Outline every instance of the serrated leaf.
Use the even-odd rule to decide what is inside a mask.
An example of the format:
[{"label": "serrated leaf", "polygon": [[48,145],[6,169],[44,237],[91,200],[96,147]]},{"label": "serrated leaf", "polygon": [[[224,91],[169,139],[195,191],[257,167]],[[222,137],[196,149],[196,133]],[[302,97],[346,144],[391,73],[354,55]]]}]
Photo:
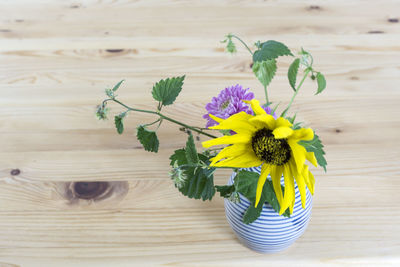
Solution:
[{"label": "serrated leaf", "polygon": [[[269,203],[273,209],[278,213],[280,209],[280,206],[273,188],[272,182],[269,180],[266,181],[264,185],[259,203],[257,207],[254,207],[255,203],[256,195],[256,190],[259,177],[259,173],[243,170],[241,170],[234,179],[234,183],[236,191],[240,193],[248,199],[251,203],[243,218],[243,222],[247,224],[253,222],[257,219],[261,212],[263,206],[265,202]],[[288,208],[282,215],[287,217],[290,216],[290,212]],[[282,185],[282,189],[284,193],[284,188]]]},{"label": "serrated leaf", "polygon": [[273,59],[275,59],[280,56],[289,55],[293,55],[287,46],[282,43],[272,40],[267,41],[261,44],[261,48],[256,51],[253,55],[253,62],[263,61]]},{"label": "serrated leaf", "polygon": [[324,158],[325,153],[323,149],[324,146],[319,138],[319,136],[314,133],[314,137],[313,140],[309,141],[299,141],[298,144],[302,145],[307,151],[308,152],[313,152],[317,160],[318,165],[324,168],[325,173],[326,171],[327,162],[325,158],[325,156]]},{"label": "serrated leaf", "polygon": [[254,203],[255,201],[256,195],[256,191],[258,180],[260,175],[258,173],[245,170],[240,170],[242,171],[238,172],[234,180],[235,187],[237,191],[238,192],[245,196],[248,200]]},{"label": "serrated leaf", "polygon": [[186,145],[185,151],[187,160],[189,164],[195,164],[199,162],[199,160],[198,153],[197,153],[194,141],[193,136],[190,132],[188,138]]},{"label": "serrated leaf", "polygon": [[277,69],[276,61],[275,59],[271,59],[271,60],[262,61],[258,61],[253,63],[252,69],[255,75],[264,87],[268,86],[275,74]]},{"label": "serrated leaf", "polygon": [[244,224],[248,224],[252,223],[257,220],[259,216],[260,216],[262,211],[262,205],[259,205],[261,208],[257,207],[256,209],[252,203],[245,212],[243,216],[242,220]]},{"label": "serrated leaf", "polygon": [[113,88],[112,91],[114,92],[118,90],[118,89],[124,81],[125,80],[122,80],[116,84]]},{"label": "serrated leaf", "polygon": [[223,186],[215,186],[216,190],[220,193],[220,196],[225,198],[229,198],[234,191],[235,193],[235,186],[233,185],[225,185]]},{"label": "serrated leaf", "polygon": [[[273,185],[271,180],[267,180],[264,185],[261,199],[264,199],[264,202],[268,202],[274,210],[275,210],[278,214],[280,210],[280,206],[276,196],[275,192],[273,188]],[[282,215],[286,217],[290,217],[290,212],[289,207]],[[281,186],[283,194],[284,192],[284,187],[282,186]]]},{"label": "serrated leaf", "polygon": [[[273,188],[272,181],[268,180],[266,180],[262,192],[259,204],[255,208],[255,204],[252,200],[251,204],[246,211],[243,217],[243,221],[246,225],[247,224],[254,222],[260,215],[261,214],[264,203],[269,203],[274,210],[275,210],[278,214],[280,210],[280,206]],[[285,217],[290,217],[290,212],[289,207],[282,215]],[[282,185],[282,190],[284,193],[284,188]]]},{"label": "serrated leaf", "polygon": [[174,151],[174,154],[171,155],[169,159],[170,159],[170,164],[173,168],[175,166],[175,162],[178,166],[182,165],[187,164],[186,154],[185,149],[179,149]]},{"label": "serrated leaf", "polygon": [[226,48],[227,52],[228,52],[232,54],[237,52],[236,46],[233,42],[231,38],[229,38]]},{"label": "serrated leaf", "polygon": [[289,82],[293,90],[296,91],[296,81],[299,67],[300,61],[300,59],[298,58],[293,61],[288,70],[288,76]]},{"label": "serrated leaf", "polygon": [[117,131],[120,134],[122,134],[124,130],[123,119],[123,117],[121,117],[118,115],[114,117],[114,120]]},{"label": "serrated leaf", "polygon": [[143,126],[141,124],[137,129],[137,138],[143,146],[146,151],[155,152],[157,153],[158,151],[159,146],[159,142],[156,132],[148,130]]},{"label": "serrated leaf", "polygon": [[[171,163],[170,161],[171,166],[175,167],[176,165],[181,166],[184,172],[185,176],[185,182],[182,187],[177,189],[184,195],[190,198],[206,200],[211,200],[215,193],[215,189],[213,181],[213,173],[215,170],[215,168],[207,168],[195,167],[187,166],[189,163],[186,156],[187,154],[185,149],[179,149],[170,157]],[[208,157],[202,154],[197,154],[198,158],[206,163],[208,161]]]},{"label": "serrated leaf", "polygon": [[161,102],[162,105],[169,105],[173,103],[174,102],[181,91],[182,90],[183,82],[185,75],[184,76],[178,77],[168,78],[164,80],[161,80],[153,86],[152,93],[154,99]]},{"label": "serrated leaf", "polygon": [[315,94],[318,94],[322,92],[326,87],[326,81],[324,75],[322,73],[318,72],[316,77],[318,86],[317,93]]}]

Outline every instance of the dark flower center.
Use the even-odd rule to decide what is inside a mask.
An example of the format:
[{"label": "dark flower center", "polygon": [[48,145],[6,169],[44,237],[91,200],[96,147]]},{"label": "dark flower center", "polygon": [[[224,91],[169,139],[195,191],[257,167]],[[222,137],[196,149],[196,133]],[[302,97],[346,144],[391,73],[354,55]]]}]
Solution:
[{"label": "dark flower center", "polygon": [[275,139],[274,135],[273,135],[271,130],[264,128],[255,133],[252,139],[252,147],[257,157],[267,163],[275,165],[283,165],[288,162],[291,156],[291,150],[289,145],[286,139]]}]

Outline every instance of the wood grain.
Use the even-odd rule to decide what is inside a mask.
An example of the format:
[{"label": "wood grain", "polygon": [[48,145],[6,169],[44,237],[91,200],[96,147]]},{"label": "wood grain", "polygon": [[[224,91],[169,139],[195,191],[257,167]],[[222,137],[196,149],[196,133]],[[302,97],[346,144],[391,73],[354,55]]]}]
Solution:
[{"label": "wood grain", "polygon": [[[271,266],[311,265],[400,266],[400,108],[400,62],[400,2],[393,0],[380,1],[234,1],[155,1],[104,0],[100,1],[37,1],[15,0],[0,3],[0,258],[0,266],[142,266],[151,265],[194,266]],[[127,131],[122,137],[116,134],[112,120],[100,122],[95,119],[94,110],[102,99],[106,87],[126,78],[118,96],[131,105],[151,109],[155,106],[150,93],[152,85],[161,78],[186,74],[184,89],[173,107],[164,109],[166,113],[190,124],[203,125],[204,104],[226,86],[239,83],[252,89],[258,98],[263,98],[263,91],[252,75],[249,55],[241,47],[235,56],[227,55],[219,41],[229,32],[237,33],[251,43],[257,40],[274,39],[284,42],[297,52],[301,46],[313,52],[317,69],[326,74],[328,89],[317,97],[313,97],[316,85],[306,82],[293,107],[300,118],[316,129],[326,145],[328,172],[317,169],[313,171],[317,181],[312,220],[306,233],[289,250],[273,255],[260,255],[241,246],[225,220],[223,200],[217,197],[210,203],[188,199],[179,194],[168,177],[168,158],[172,151],[183,146],[185,135],[174,125],[165,122],[160,129],[160,153],[154,154],[143,151],[135,136],[135,125],[152,120],[150,115],[132,114],[126,119]],[[285,74],[291,60],[285,57],[279,64],[277,76],[271,84],[270,97],[283,105],[288,103],[291,92]],[[77,182],[102,182],[95,188],[79,187],[84,198],[73,193]],[[215,181],[221,185],[228,180],[229,171],[219,171]],[[120,111],[119,107],[112,106],[113,113]]]}]

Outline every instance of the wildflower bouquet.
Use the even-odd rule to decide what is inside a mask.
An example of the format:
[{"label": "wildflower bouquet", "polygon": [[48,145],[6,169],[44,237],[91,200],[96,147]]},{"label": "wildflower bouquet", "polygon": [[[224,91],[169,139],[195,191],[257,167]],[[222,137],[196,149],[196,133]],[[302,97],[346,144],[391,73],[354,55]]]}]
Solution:
[{"label": "wildflower bouquet", "polygon": [[[107,103],[114,102],[125,108],[125,112],[115,115],[114,120],[118,134],[122,134],[124,130],[124,118],[132,111],[155,114],[155,121],[137,126],[137,138],[146,151],[158,153],[159,143],[157,132],[161,124],[166,121],[179,125],[181,130],[188,134],[185,147],[177,150],[169,157],[172,169],[169,174],[178,190],[184,195],[194,199],[211,200],[217,191],[223,197],[235,202],[239,201],[239,194],[245,196],[251,203],[243,217],[243,222],[247,224],[254,222],[260,215],[263,205],[268,202],[279,215],[288,216],[293,212],[295,197],[295,182],[297,183],[303,208],[306,201],[306,186],[312,195],[314,191],[314,177],[306,162],[326,168],[327,163],[324,157],[323,145],[313,130],[296,121],[296,114],[289,116],[290,107],[306,79],[316,80],[317,86],[316,94],[321,93],[327,85],[324,76],[313,68],[313,56],[302,48],[296,57],[283,43],[275,41],[256,42],[254,52],[237,36],[229,34],[224,41],[228,52],[233,53],[237,50],[234,40],[239,40],[253,57],[252,70],[256,77],[264,87],[265,97],[265,104],[261,105],[252,92],[240,85],[228,87],[223,90],[206,105],[207,113],[202,117],[207,120],[205,127],[191,126],[163,114],[161,109],[174,103],[182,89],[185,76],[162,79],[152,87],[152,95],[157,104],[155,110],[144,110],[128,106],[117,99],[116,93],[123,81],[105,91],[107,98],[98,106],[97,115],[99,119],[106,119],[108,111]],[[277,112],[278,105],[269,101],[267,89],[277,70],[277,57],[288,56],[295,57],[288,70],[288,79],[293,95],[288,105],[278,117]],[[214,172],[220,168],[231,168],[236,174],[233,185],[214,185]],[[203,151],[197,151],[193,135],[200,141],[199,135],[203,135],[210,139],[202,143]],[[261,166],[261,173],[252,172],[245,168]],[[301,68],[303,72],[300,82],[296,82]],[[280,184],[283,175],[284,183]]]}]

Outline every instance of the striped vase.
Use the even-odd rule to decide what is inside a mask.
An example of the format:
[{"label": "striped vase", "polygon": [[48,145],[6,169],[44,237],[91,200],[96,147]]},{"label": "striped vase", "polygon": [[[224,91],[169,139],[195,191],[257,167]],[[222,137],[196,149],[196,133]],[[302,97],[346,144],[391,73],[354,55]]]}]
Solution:
[{"label": "striped vase", "polygon": [[[244,196],[240,194],[240,203],[236,204],[225,198],[225,208],[227,220],[240,241],[247,247],[255,251],[262,253],[272,253],[281,251],[287,248],[299,238],[303,234],[306,229],[311,216],[312,202],[312,197],[307,188],[306,202],[305,209],[302,208],[300,195],[296,182],[295,184],[295,203],[293,213],[289,218],[282,216],[275,212],[269,204],[265,203],[260,217],[254,222],[247,225],[242,222],[242,218],[250,203]],[[260,167],[248,168],[247,170],[260,173]],[[235,173],[233,173],[228,183],[229,185],[233,184]],[[283,185],[283,177],[282,182]]]}]

